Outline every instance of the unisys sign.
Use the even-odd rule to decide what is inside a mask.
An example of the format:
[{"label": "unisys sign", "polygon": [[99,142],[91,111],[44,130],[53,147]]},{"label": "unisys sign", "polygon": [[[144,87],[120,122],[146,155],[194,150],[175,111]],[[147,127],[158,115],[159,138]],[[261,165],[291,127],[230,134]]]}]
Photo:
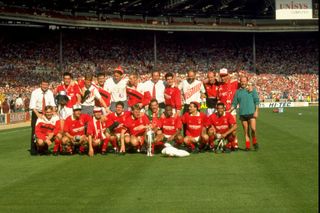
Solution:
[{"label": "unisys sign", "polygon": [[276,19],[279,20],[290,20],[313,19],[312,0],[276,0]]}]

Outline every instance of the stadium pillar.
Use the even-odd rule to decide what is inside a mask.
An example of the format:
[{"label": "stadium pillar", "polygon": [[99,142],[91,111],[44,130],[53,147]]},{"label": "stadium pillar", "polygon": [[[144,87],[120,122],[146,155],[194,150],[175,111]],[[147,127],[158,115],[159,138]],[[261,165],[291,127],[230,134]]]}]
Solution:
[{"label": "stadium pillar", "polygon": [[255,37],[255,33],[253,33],[253,72],[256,73],[256,52]]},{"label": "stadium pillar", "polygon": [[60,37],[59,52],[59,70],[62,71],[62,62],[63,64],[62,59],[62,30],[60,30]]},{"label": "stadium pillar", "polygon": [[157,46],[156,41],[157,43],[156,38],[156,32],[154,32],[154,67],[156,70],[157,62]]}]

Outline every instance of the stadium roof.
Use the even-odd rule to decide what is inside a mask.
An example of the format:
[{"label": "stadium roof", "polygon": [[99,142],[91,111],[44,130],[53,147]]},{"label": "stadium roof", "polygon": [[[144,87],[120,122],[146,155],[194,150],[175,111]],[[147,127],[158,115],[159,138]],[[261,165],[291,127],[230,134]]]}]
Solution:
[{"label": "stadium roof", "polygon": [[47,27],[52,24],[52,29],[67,28],[94,28],[98,29],[103,28],[129,29],[171,31],[213,31],[236,32],[289,32],[312,31],[318,31],[318,19],[310,20],[275,20],[275,0],[130,0],[54,0],[50,1],[40,0],[0,0],[0,26],[16,26]]},{"label": "stadium roof", "polygon": [[5,6],[15,6],[29,8],[34,8],[58,11],[87,12],[94,12],[98,14],[112,14],[112,13],[124,15],[162,16],[179,16],[202,17],[211,17],[213,16],[229,18],[236,18],[240,17],[247,18],[274,18],[274,11],[275,0],[130,0],[54,0],[50,1],[38,0],[0,0],[0,5]]}]

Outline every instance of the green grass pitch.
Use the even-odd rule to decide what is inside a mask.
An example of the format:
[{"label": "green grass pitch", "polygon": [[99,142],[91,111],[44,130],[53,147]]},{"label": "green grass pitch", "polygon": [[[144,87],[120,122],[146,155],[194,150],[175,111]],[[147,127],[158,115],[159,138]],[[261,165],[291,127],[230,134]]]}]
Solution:
[{"label": "green grass pitch", "polygon": [[[241,151],[225,154],[201,153],[185,158],[165,158],[160,155],[150,158],[142,154],[129,154],[122,156],[110,154],[106,156],[97,155],[92,158],[85,156],[30,156],[28,152],[30,132],[30,128],[14,129],[0,132],[0,212],[151,212],[282,212],[318,212],[318,107],[308,108],[286,108],[284,113],[280,114],[272,113],[272,109],[261,109],[258,124],[258,140],[261,150],[248,152]],[[244,147],[242,129],[239,125],[239,137],[240,147]]]}]

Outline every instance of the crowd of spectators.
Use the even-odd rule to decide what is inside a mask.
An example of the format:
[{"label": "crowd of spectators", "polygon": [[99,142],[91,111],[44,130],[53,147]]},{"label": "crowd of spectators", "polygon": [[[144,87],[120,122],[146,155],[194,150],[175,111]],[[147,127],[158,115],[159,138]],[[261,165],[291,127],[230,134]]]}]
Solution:
[{"label": "crowd of spectators", "polygon": [[[183,79],[187,70],[198,70],[198,76],[200,80],[204,79],[207,71],[217,71],[221,68],[225,67],[237,77],[239,72],[246,74],[255,85],[262,101],[271,99],[276,100],[317,101],[318,97],[319,55],[316,35],[308,33],[304,34],[294,34],[279,36],[264,34],[257,36],[256,43],[256,72],[253,72],[252,47],[252,34],[202,33],[157,33],[156,52],[156,68],[160,69],[162,73],[171,72],[177,73],[177,81]],[[150,32],[138,31],[80,31],[67,31],[62,33],[62,64],[59,59],[60,47],[59,48],[60,36],[59,31],[29,30],[14,31],[6,30],[0,37],[0,103],[8,102],[12,112],[16,109],[12,103],[21,95],[23,100],[30,96],[31,92],[38,86],[41,78],[46,77],[50,79],[53,87],[60,82],[63,71],[69,71],[77,78],[88,72],[94,73],[103,72],[110,75],[115,67],[120,65],[125,69],[126,73],[137,72],[141,75],[141,81],[147,80],[149,71],[154,69],[155,60],[154,53],[154,34]]]}]

